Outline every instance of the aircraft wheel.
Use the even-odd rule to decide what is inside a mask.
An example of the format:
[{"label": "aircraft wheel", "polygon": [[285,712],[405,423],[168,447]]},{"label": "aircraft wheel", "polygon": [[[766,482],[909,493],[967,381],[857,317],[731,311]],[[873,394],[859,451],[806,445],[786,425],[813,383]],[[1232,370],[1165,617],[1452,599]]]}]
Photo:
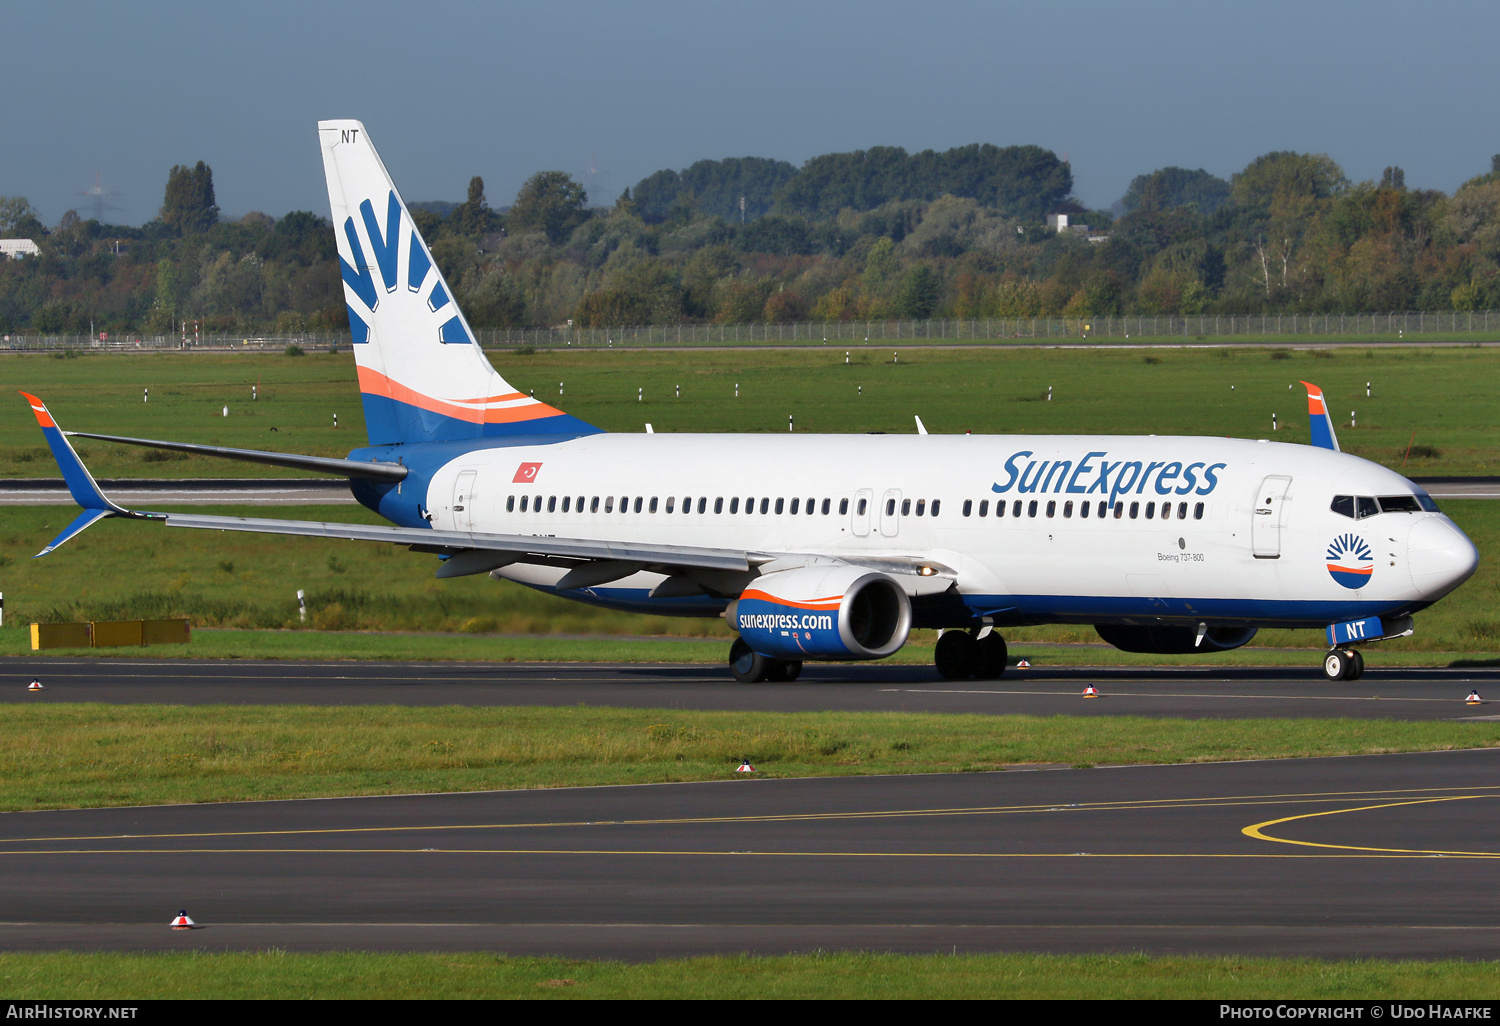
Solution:
[{"label": "aircraft wheel", "polygon": [[1000,678],[1004,673],[1008,664],[1008,647],[1002,636],[993,630],[989,634],[975,642],[974,676],[981,680],[991,680]]},{"label": "aircraft wheel", "polygon": [[952,630],[943,633],[935,646],[935,666],[940,675],[946,679],[955,680],[965,679],[973,674],[977,657],[976,644],[972,635],[966,631]]},{"label": "aircraft wheel", "polygon": [[1327,679],[1331,681],[1338,681],[1346,679],[1353,663],[1347,652],[1335,649],[1328,652],[1323,663],[1323,671]]},{"label": "aircraft wheel", "polygon": [[732,645],[729,655],[729,667],[734,678],[741,683],[757,683],[767,680],[773,660],[756,652],[741,638],[737,638]]},{"label": "aircraft wheel", "polygon": [[1350,658],[1350,668],[1344,679],[1351,681],[1360,679],[1364,671],[1364,660],[1362,654],[1356,650],[1348,650],[1347,654]]},{"label": "aircraft wheel", "polygon": [[781,670],[781,679],[787,682],[794,682],[800,675],[803,665],[802,661],[789,660],[787,661],[782,661]]}]

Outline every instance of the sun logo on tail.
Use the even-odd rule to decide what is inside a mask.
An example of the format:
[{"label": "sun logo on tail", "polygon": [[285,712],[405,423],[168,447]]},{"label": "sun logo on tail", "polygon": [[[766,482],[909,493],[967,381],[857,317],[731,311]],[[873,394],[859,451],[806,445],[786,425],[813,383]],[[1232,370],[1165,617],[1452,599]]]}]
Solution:
[{"label": "sun logo on tail", "polygon": [[[341,276],[349,291],[372,315],[382,303],[382,288],[375,283],[377,270],[384,293],[394,299],[404,276],[405,291],[423,301],[411,311],[417,316],[435,315],[426,330],[434,331],[438,342],[445,344],[465,344],[474,342],[472,336],[454,307],[439,275],[432,274],[432,261],[415,228],[409,231],[405,276],[400,275],[399,260],[403,218],[400,204],[393,190],[388,194],[384,227],[378,220],[372,202],[367,199],[360,203],[359,210],[374,262],[366,259],[365,249],[352,217],[345,218],[343,230],[354,260],[352,265],[339,256]],[[351,302],[347,302],[353,343],[368,343],[370,335],[369,325]],[[426,288],[429,278],[434,279],[430,289]]]},{"label": "sun logo on tail", "polygon": [[1335,538],[1326,551],[1327,569],[1335,582],[1348,589],[1356,590],[1365,586],[1372,577],[1374,566],[1372,551],[1362,538],[1353,534],[1344,534]]}]

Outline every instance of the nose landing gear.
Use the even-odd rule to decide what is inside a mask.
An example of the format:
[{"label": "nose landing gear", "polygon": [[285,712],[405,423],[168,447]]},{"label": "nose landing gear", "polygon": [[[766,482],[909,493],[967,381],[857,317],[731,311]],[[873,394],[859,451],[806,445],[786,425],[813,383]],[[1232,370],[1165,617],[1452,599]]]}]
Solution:
[{"label": "nose landing gear", "polygon": [[950,630],[944,632],[938,641],[935,650],[935,665],[940,675],[946,679],[957,680],[973,677],[983,680],[998,679],[1005,671],[1008,661],[1008,648],[1002,636],[992,630],[981,638],[967,631]]},{"label": "nose landing gear", "polygon": [[1364,670],[1364,661],[1360,651],[1349,649],[1332,649],[1326,654],[1322,670],[1329,681],[1350,681],[1360,679]]}]

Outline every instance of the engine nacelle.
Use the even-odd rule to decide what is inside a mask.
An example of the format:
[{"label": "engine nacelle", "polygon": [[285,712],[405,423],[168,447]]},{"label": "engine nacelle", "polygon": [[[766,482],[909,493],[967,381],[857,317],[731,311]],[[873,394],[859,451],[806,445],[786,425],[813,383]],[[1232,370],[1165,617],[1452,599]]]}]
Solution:
[{"label": "engine nacelle", "polygon": [[777,571],[758,578],[731,607],[730,621],[751,648],[762,655],[789,660],[853,660],[882,658],[896,652],[908,639],[912,618],[910,600],[899,584],[888,575],[856,566],[840,564]]},{"label": "engine nacelle", "polygon": [[1136,626],[1109,624],[1097,624],[1094,628],[1102,639],[1117,649],[1129,652],[1159,654],[1185,654],[1231,650],[1248,643],[1257,633],[1257,628],[1229,627],[1209,627],[1200,644],[1197,640],[1197,628],[1180,626]]}]

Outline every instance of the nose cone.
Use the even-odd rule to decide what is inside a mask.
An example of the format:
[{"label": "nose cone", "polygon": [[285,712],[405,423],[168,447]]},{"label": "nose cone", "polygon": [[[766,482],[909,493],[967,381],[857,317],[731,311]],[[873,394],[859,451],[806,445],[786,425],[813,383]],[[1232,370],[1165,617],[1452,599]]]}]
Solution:
[{"label": "nose cone", "polygon": [[1425,598],[1435,599],[1453,590],[1477,569],[1478,553],[1472,542],[1447,517],[1428,517],[1414,525],[1408,540],[1408,561],[1414,586]]}]

